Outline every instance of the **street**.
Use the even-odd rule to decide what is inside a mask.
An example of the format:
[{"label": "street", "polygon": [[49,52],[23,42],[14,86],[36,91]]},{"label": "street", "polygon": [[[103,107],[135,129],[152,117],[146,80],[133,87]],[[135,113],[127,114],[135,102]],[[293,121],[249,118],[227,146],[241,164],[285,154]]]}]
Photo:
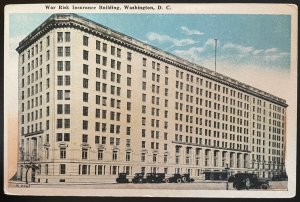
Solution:
[{"label": "street", "polygon": [[[202,182],[186,183],[148,183],[138,184],[130,183],[120,184],[116,183],[94,184],[70,184],[66,183],[56,184],[34,183],[30,183],[29,185],[16,183],[11,183],[11,187],[12,186],[18,187],[25,186],[32,188],[68,188],[73,189],[71,188],[92,189],[149,189],[182,190],[226,190],[226,182],[222,181],[223,182],[211,181],[200,181]],[[266,190],[262,191],[283,191],[287,190],[287,181],[270,181],[270,187]],[[237,190],[232,187],[232,183],[228,183],[228,190]],[[261,189],[254,189],[260,191]]]}]

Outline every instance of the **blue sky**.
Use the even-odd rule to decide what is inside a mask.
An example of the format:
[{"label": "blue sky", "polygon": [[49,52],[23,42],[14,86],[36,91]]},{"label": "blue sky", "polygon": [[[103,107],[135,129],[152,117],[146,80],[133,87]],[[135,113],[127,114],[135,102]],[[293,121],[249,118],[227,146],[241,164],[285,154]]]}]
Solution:
[{"label": "blue sky", "polygon": [[[195,15],[186,14],[182,15],[174,14],[112,14],[79,14],[89,19],[162,49],[208,68],[214,69],[214,38],[218,38],[217,59],[218,67],[229,65],[237,67],[244,65],[255,65],[264,68],[279,69],[289,71],[290,67],[290,53],[291,19],[289,15],[239,15],[203,14]],[[10,38],[19,40],[23,38],[52,14],[10,14]]]}]

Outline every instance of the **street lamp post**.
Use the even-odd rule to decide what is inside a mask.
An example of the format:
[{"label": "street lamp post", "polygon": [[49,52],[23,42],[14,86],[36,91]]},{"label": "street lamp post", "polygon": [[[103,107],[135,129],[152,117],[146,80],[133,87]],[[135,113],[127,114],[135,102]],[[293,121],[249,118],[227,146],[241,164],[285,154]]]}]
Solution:
[{"label": "street lamp post", "polygon": [[226,163],[226,168],[225,168],[227,176],[226,186],[226,190],[230,189],[229,188],[228,179],[229,181],[229,168],[230,170],[229,165],[230,164]]}]

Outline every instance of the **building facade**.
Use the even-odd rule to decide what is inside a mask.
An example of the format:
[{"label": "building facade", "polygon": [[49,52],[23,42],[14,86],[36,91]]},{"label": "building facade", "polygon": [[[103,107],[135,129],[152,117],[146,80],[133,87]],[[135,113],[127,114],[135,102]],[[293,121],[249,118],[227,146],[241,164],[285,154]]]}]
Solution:
[{"label": "building facade", "polygon": [[45,183],[68,182],[97,182],[114,181],[118,173],[125,172],[130,176],[138,172],[165,172],[167,176],[176,173],[189,173],[196,179],[221,179],[227,167],[231,173],[242,172],[254,172],[264,178],[284,172],[285,166],[286,101],[270,94],[213,71],[192,63],[74,14],[54,14],[20,42],[17,50],[19,54],[19,149],[18,180],[37,182]]}]

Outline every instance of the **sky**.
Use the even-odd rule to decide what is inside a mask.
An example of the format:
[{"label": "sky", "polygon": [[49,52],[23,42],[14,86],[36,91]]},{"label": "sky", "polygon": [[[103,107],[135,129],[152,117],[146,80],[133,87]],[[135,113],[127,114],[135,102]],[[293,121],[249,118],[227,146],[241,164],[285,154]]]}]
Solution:
[{"label": "sky", "polygon": [[[217,50],[217,71],[222,71],[222,63],[237,65],[258,65],[264,68],[274,68],[289,71],[290,65],[290,50],[291,46],[290,41],[291,32],[290,15],[247,15],[235,14],[233,15],[215,14],[196,15],[176,14],[85,14],[79,14],[91,20],[152,45],[166,51],[208,68],[214,69],[214,59],[215,43],[214,39],[218,39]],[[52,14],[14,14],[10,16],[10,36],[18,40],[27,35]],[[16,45],[16,41],[11,43],[15,43],[11,45]]]}]

